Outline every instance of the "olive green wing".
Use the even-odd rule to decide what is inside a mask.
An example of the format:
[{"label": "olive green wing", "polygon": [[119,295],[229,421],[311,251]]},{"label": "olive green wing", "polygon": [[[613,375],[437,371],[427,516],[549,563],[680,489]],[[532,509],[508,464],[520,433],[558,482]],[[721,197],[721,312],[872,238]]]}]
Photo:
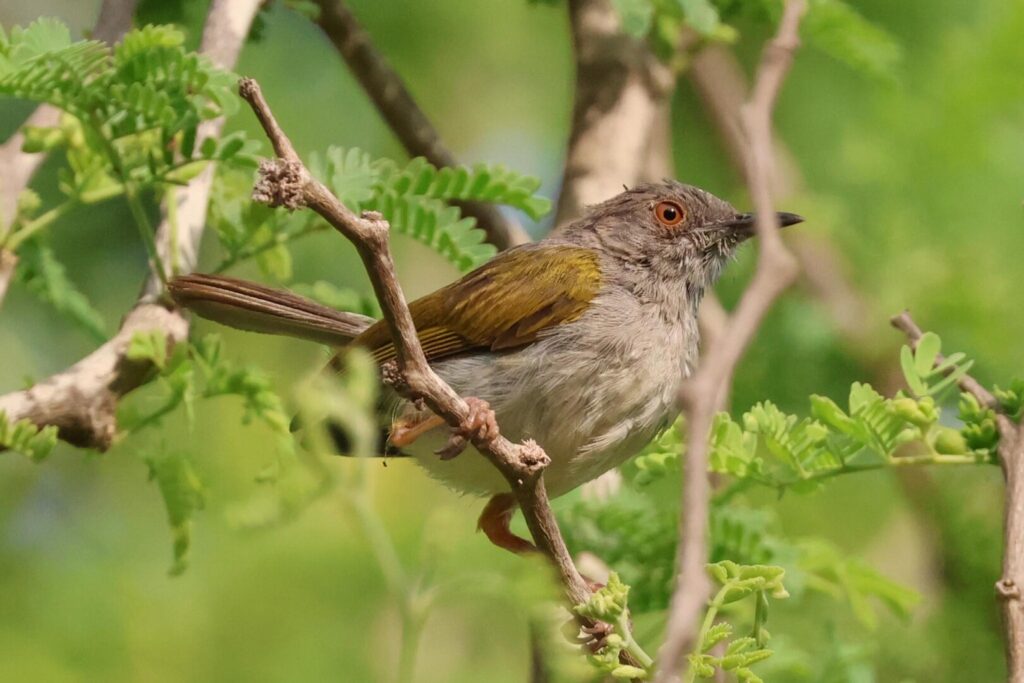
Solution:
[{"label": "olive green wing", "polygon": [[[420,341],[428,360],[436,360],[476,350],[507,350],[530,344],[547,328],[575,320],[583,314],[600,289],[602,280],[598,256],[593,250],[565,245],[525,245],[501,253],[491,261],[453,283],[410,304],[410,308]],[[378,321],[352,342],[370,350],[379,363],[396,357],[389,331],[384,321]]]}]

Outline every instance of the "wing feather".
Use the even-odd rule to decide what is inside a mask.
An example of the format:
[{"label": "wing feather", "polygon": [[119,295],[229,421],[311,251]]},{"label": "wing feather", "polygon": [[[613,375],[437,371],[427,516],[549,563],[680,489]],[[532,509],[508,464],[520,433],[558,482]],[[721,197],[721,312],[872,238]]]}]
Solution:
[{"label": "wing feather", "polygon": [[[409,307],[428,360],[436,360],[482,349],[503,350],[517,348],[534,342],[545,329],[577,319],[583,314],[600,289],[602,280],[598,256],[592,250],[567,245],[533,244],[508,250],[456,282],[413,302]],[[389,332],[384,321],[378,321],[355,339],[354,343],[370,350],[379,363],[395,357]]]}]

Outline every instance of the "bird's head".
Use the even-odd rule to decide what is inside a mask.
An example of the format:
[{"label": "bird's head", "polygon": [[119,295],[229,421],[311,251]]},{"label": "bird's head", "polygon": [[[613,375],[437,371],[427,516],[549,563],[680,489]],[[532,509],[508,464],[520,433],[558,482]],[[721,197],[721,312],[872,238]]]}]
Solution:
[{"label": "bird's head", "polygon": [[[605,256],[621,263],[626,271],[638,274],[644,272],[673,281],[683,280],[701,288],[712,284],[738,245],[755,234],[755,214],[740,212],[727,202],[701,189],[672,180],[639,185],[589,209],[584,216],[566,229],[566,238],[598,248]],[[780,226],[798,224],[803,218],[792,213],[778,212]]]}]

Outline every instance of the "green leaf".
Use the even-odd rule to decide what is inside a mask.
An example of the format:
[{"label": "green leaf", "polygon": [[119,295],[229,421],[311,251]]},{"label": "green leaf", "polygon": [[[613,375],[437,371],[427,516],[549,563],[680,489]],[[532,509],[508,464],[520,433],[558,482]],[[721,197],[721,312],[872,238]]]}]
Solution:
[{"label": "green leaf", "polygon": [[621,17],[623,30],[634,37],[642,38],[649,32],[654,12],[654,7],[651,0],[613,0],[613,4]]},{"label": "green leaf", "polygon": [[204,488],[191,462],[186,456],[178,454],[172,455],[146,455],[144,459],[149,469],[151,479],[156,482],[163,499],[173,538],[173,561],[170,571],[170,575],[179,575],[184,572],[188,565],[188,556],[191,543],[192,520],[196,512],[204,508],[205,503]]},{"label": "green leaf", "polygon": [[[15,28],[0,46],[0,94],[49,103],[75,117],[86,128],[86,143],[103,162],[103,170],[123,181],[130,179],[140,185],[165,182],[165,175],[188,161],[183,152],[193,153],[196,128],[201,121],[233,112],[239,100],[234,93],[235,76],[213,66],[206,58],[184,50],[184,34],[170,26],[147,26],[127,33],[120,44],[112,48],[97,41],[70,42],[66,28],[51,20],[39,20],[25,29]],[[241,156],[245,143],[239,146],[238,136],[229,136],[220,159],[233,162]],[[50,136],[49,145],[57,144],[57,138]]]},{"label": "green leaf", "polygon": [[539,187],[538,179],[512,172],[500,165],[479,164],[471,168],[462,167],[437,169],[422,158],[413,159],[403,166],[388,159],[371,160],[362,150],[332,147],[322,156],[313,156],[310,169],[354,212],[372,210],[381,213],[396,233],[407,235],[434,249],[465,272],[493,257],[497,250],[485,241],[486,235],[476,227],[473,219],[462,217],[460,211],[447,203],[453,201],[481,201],[505,204],[520,209],[537,219],[551,209],[550,201],[534,194]]},{"label": "green leaf", "polygon": [[928,394],[927,388],[922,381],[918,372],[914,354],[909,346],[903,346],[901,349],[900,359],[901,367],[905,380],[912,393],[916,396],[923,396]]},{"label": "green leaf", "polygon": [[160,330],[137,331],[131,338],[126,354],[127,359],[138,361],[149,361],[162,370],[165,367],[168,353],[166,333]]},{"label": "green leaf", "polygon": [[58,427],[51,425],[41,429],[25,418],[13,423],[9,421],[5,412],[0,411],[0,450],[7,449],[21,453],[34,461],[38,462],[46,458],[56,446],[58,438]]},{"label": "green leaf", "polygon": [[811,45],[858,72],[881,81],[895,81],[897,70],[902,60],[902,51],[897,41],[886,31],[867,20],[848,4],[839,0],[812,0],[801,25],[801,33]]},{"label": "green leaf", "polygon": [[66,26],[58,20],[50,17],[43,17],[34,21],[27,28],[14,27],[9,40],[4,40],[0,47],[0,51],[14,62],[24,63],[48,53],[63,50],[71,45],[71,37],[70,32]]},{"label": "green leaf", "polygon": [[592,594],[586,602],[575,606],[575,611],[582,616],[609,623],[613,623],[626,612],[629,592],[629,586],[625,585],[615,572],[611,572],[607,584]]},{"label": "green leaf", "polygon": [[730,637],[733,631],[732,625],[725,621],[721,621],[712,625],[705,636],[701,649],[704,652],[708,652],[718,643]]},{"label": "green leaf", "polygon": [[994,387],[993,393],[1005,413],[1013,419],[1019,421],[1024,413],[1024,380],[1018,379],[1013,379],[1008,388],[1004,389],[998,386]]},{"label": "green leaf", "polygon": [[926,377],[931,373],[941,349],[941,341],[937,334],[930,332],[925,332],[919,340],[914,355],[914,369],[917,375],[922,377]]},{"label": "green leaf", "polygon": [[89,334],[94,341],[101,343],[107,339],[108,335],[105,323],[100,313],[96,310],[68,277],[64,267],[56,258],[52,250],[37,239],[29,239],[21,245],[18,251],[19,260],[16,272],[16,281],[23,285],[41,300],[53,307],[60,314],[65,316]]},{"label": "green leaf", "polygon": [[718,12],[710,0],[677,0],[686,20],[687,24],[700,34],[706,36],[716,36],[720,30],[721,25]]}]

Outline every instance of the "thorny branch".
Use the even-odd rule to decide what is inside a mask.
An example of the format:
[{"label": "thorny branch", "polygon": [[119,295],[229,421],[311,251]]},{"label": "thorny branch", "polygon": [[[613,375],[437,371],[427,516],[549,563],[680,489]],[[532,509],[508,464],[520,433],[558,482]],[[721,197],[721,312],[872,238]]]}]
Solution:
[{"label": "thorny branch", "polygon": [[[315,0],[320,9],[317,23],[342,57],[395,135],[411,156],[421,156],[438,168],[458,165],[458,161],[442,140],[439,133],[416,102],[399,75],[376,48],[371,39],[343,0]],[[531,240],[520,225],[503,214],[496,206],[483,202],[457,202],[463,213],[476,219],[478,226],[484,230],[490,243],[502,250]]]},{"label": "thorny branch", "polygon": [[[458,432],[469,432],[470,407],[430,367],[419,343],[411,315],[396,275],[389,247],[389,224],[377,213],[368,211],[358,216],[345,206],[321,183],[312,177],[273,115],[257,83],[251,79],[242,79],[239,88],[240,94],[251,106],[279,158],[263,162],[253,196],[255,200],[292,209],[306,207],[318,213],[353,244],[362,259],[390,330],[397,353],[397,372],[385,379],[408,399],[422,401]],[[554,562],[570,601],[577,605],[589,598],[590,592],[570,557],[549,504],[542,476],[549,457],[532,440],[516,445],[499,434],[492,438],[474,433],[469,440],[506,478],[517,500],[537,547]]]},{"label": "thorny branch", "polygon": [[[1017,424],[1000,409],[999,403],[990,391],[969,375],[964,375],[958,382],[960,389],[975,396],[981,404],[995,410],[999,432],[998,454],[1006,485],[1004,508],[1004,552],[1002,574],[995,586],[997,596],[1001,602],[1005,632],[1005,648],[1009,683],[1024,683],[1024,573],[1024,420]],[[916,347],[923,333],[907,310],[891,318],[890,323],[905,334],[912,347]],[[945,362],[941,355],[934,361],[937,366]]]},{"label": "thorny branch", "polygon": [[[117,433],[116,406],[122,396],[148,381],[152,373],[149,364],[130,361],[125,355],[131,339],[138,333],[157,330],[166,334],[169,348],[187,338],[188,322],[179,311],[170,309],[158,300],[160,292],[159,280],[152,273],[144,285],[139,301],[126,316],[117,334],[103,345],[71,367],[38,383],[29,389],[0,396],[0,409],[12,421],[27,419],[39,426],[57,425],[60,438],[73,445],[104,450],[111,446]],[[214,0],[208,14],[200,49],[222,67],[232,68],[262,0]],[[208,168],[168,201],[177,201],[177,260],[183,273],[192,270],[205,222],[206,208],[213,170]],[[172,225],[165,215],[157,231],[158,252],[166,259],[171,253],[175,242]],[[200,130],[201,135],[217,135],[223,122],[218,120],[206,123]]]},{"label": "thorny branch", "polygon": [[745,160],[746,179],[758,218],[756,227],[760,243],[760,254],[755,275],[742,297],[735,313],[730,316],[719,344],[712,348],[695,376],[684,385],[680,396],[687,415],[687,438],[678,553],[678,580],[670,605],[666,639],[659,653],[657,681],[666,683],[677,679],[685,656],[694,647],[698,616],[708,596],[709,584],[704,567],[707,557],[707,530],[710,483],[707,477],[708,437],[713,416],[720,407],[735,367],[770,306],[796,276],[797,266],[781,240],[772,199],[773,154],[771,132],[771,117],[774,104],[799,42],[798,27],[806,6],[805,0],[788,0],[775,38],[766,46],[749,99],[741,111],[741,124],[749,142]]}]

